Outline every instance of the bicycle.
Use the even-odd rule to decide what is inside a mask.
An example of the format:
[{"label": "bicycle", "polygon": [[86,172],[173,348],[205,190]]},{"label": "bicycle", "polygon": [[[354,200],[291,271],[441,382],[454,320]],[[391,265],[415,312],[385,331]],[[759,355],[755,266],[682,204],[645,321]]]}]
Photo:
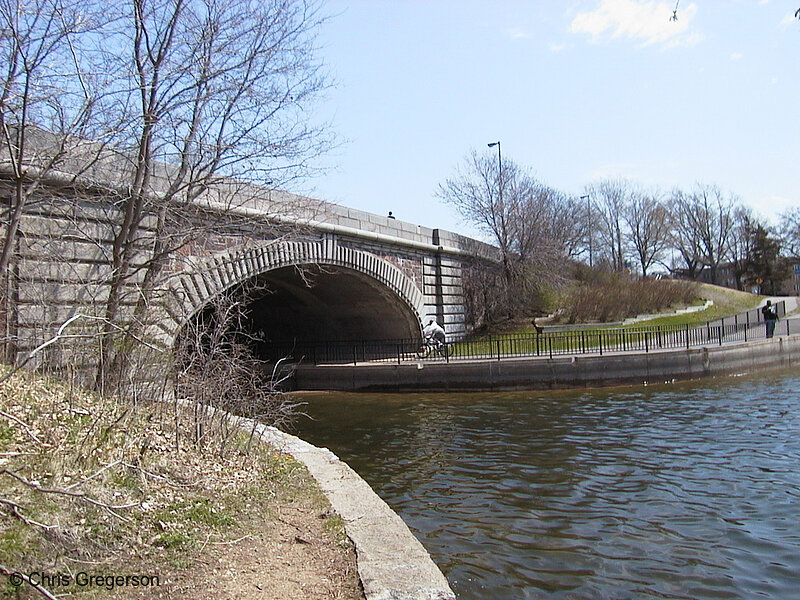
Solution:
[{"label": "bicycle", "polygon": [[416,353],[419,358],[428,358],[438,356],[445,358],[448,358],[449,352],[449,348],[446,342],[430,337],[426,337],[422,342]]}]

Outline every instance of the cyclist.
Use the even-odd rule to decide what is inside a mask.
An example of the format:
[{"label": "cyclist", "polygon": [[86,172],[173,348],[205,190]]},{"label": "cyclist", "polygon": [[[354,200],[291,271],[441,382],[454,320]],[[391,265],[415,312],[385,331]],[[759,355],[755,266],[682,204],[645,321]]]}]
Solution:
[{"label": "cyclist", "polygon": [[444,330],[436,321],[436,319],[431,318],[428,323],[422,331],[422,335],[426,337],[421,347],[416,353],[421,357],[427,357],[433,354],[437,354],[441,356],[447,356],[447,345]]},{"label": "cyclist", "polygon": [[431,317],[431,319],[422,331],[422,335],[424,335],[426,340],[430,340],[437,346],[445,346],[445,339],[444,328],[435,321],[437,320]]}]

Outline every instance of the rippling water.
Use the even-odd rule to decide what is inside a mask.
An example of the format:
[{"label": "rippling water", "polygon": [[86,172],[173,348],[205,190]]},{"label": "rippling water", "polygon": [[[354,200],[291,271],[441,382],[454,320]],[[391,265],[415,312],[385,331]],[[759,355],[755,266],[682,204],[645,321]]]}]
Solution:
[{"label": "rippling water", "polygon": [[303,421],[299,433],[314,444],[329,447],[364,477],[412,528],[440,566],[460,599],[556,598],[571,599],[680,598],[692,599],[747,598],[800,599],[800,375],[784,373],[765,377],[659,387],[585,391],[442,395],[314,395],[307,398],[314,421]]}]

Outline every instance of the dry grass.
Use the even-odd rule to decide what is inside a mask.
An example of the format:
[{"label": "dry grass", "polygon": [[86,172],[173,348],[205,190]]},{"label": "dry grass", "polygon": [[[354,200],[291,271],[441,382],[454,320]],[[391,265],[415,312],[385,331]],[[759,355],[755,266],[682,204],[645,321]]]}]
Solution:
[{"label": "dry grass", "polygon": [[641,314],[653,313],[690,305],[697,302],[699,298],[697,283],[674,280],[633,280],[614,273],[597,273],[588,281],[583,281],[569,289],[562,300],[558,315],[560,320],[569,323],[604,322],[618,321]]},{"label": "dry grass", "polygon": [[757,307],[763,298],[762,296],[709,284],[697,283],[697,296],[702,300],[712,300],[714,304],[704,310],[685,314],[658,318],[640,322],[636,325],[645,326],[687,324],[691,325],[742,313]]},{"label": "dry grass", "polygon": [[[162,581],[180,578],[180,571],[192,568],[205,551],[258,531],[258,525],[269,528],[284,506],[298,506],[312,512],[310,520],[330,523],[329,545],[339,546],[355,567],[352,552],[339,519],[318,519],[319,515],[330,516],[329,506],[304,468],[291,458],[261,444],[250,444],[247,434],[206,435],[203,447],[194,444],[193,419],[174,407],[163,404],[132,406],[22,372],[0,385],[0,526],[0,568],[6,573],[0,580],[0,597],[41,598],[45,594],[26,585],[15,587],[8,581],[10,572],[74,574],[82,570],[103,574],[157,573]],[[48,586],[52,591],[89,597],[107,595],[106,589],[76,587],[74,577],[68,586]]]}]

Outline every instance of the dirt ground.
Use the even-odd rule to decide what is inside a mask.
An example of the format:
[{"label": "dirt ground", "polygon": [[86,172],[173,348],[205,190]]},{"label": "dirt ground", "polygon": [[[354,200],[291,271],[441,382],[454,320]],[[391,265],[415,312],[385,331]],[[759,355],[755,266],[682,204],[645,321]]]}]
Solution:
[{"label": "dirt ground", "polygon": [[[340,520],[306,469],[294,459],[265,444],[257,443],[221,417],[198,416],[160,403],[131,405],[26,372],[0,382],[0,599],[29,600],[36,598],[206,600],[363,600],[353,547]],[[202,444],[192,437],[198,424],[205,426]],[[141,585],[146,579],[159,585]]]},{"label": "dirt ground", "polygon": [[271,522],[253,522],[242,528],[241,535],[227,542],[208,542],[199,549],[189,568],[179,569],[156,565],[152,571],[160,576],[160,586],[131,591],[119,597],[188,600],[363,600],[364,596],[357,575],[354,551],[350,544],[337,539],[324,524],[329,515],[314,508],[297,506],[281,506]]}]

